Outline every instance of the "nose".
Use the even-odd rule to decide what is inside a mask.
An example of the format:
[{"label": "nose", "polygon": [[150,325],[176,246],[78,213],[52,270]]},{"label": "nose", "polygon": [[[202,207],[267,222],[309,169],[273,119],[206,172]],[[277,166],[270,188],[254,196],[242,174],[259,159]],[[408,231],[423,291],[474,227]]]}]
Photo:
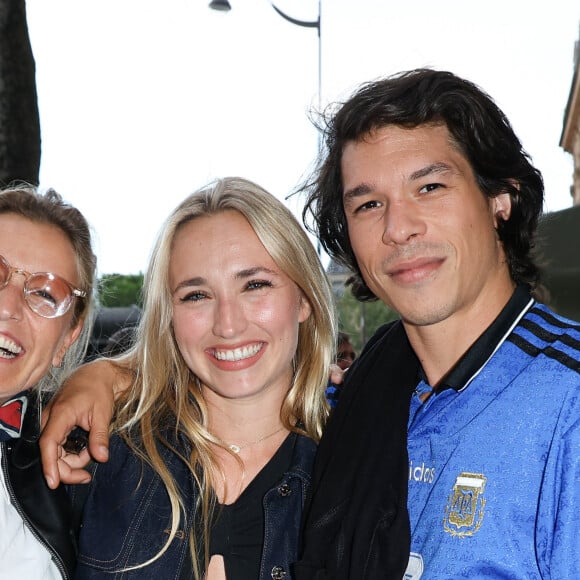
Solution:
[{"label": "nose", "polygon": [[384,217],[383,243],[388,244],[396,244],[398,245],[407,243],[412,238],[424,234],[426,230],[426,225],[424,220],[417,205],[410,201],[406,200],[397,200],[389,205]]},{"label": "nose", "polygon": [[12,279],[4,288],[0,289],[0,320],[20,319],[22,315],[22,310],[24,306],[24,294],[21,285],[15,283]]},{"label": "nose", "polygon": [[217,299],[215,307],[213,331],[215,335],[224,338],[233,338],[239,335],[246,327],[246,319],[244,311],[242,307],[235,299],[229,298]]}]

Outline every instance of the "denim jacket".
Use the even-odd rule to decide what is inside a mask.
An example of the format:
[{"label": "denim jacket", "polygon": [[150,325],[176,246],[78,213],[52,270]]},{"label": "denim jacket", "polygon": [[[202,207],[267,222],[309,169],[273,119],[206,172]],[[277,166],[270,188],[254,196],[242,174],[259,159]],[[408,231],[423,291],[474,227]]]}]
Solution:
[{"label": "denim jacket", "polygon": [[[160,445],[159,450],[183,497],[186,514],[182,517],[177,535],[163,555],[146,567],[134,570],[120,571],[125,568],[141,564],[156,555],[168,539],[171,511],[168,495],[159,477],[131,451],[122,439],[116,436],[111,439],[110,460],[97,468],[85,504],[81,529],[79,562],[75,578],[79,580],[96,579],[118,580],[149,579],[179,580],[192,577],[188,538],[195,521],[195,508],[198,498],[198,490],[188,468],[175,454]],[[291,434],[295,441],[291,465],[278,484],[266,493],[263,500],[265,515],[265,533],[259,580],[288,580],[292,578],[291,565],[297,558],[301,514],[310,483],[310,476],[316,449],[315,443],[306,437],[296,434]]]}]

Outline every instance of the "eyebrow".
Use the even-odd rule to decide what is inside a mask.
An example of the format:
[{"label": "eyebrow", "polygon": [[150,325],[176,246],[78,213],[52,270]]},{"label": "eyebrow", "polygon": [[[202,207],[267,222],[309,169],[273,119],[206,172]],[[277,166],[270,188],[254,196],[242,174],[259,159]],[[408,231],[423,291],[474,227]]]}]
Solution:
[{"label": "eyebrow", "polygon": [[434,174],[449,172],[454,172],[453,168],[448,164],[443,162],[436,162],[418,170],[411,173],[409,177],[411,181],[419,179]]},{"label": "eyebrow", "polygon": [[178,291],[180,289],[188,287],[199,286],[203,285],[205,282],[205,278],[201,277],[193,277],[195,278],[190,278],[182,281],[175,287],[174,292]]},{"label": "eyebrow", "polygon": [[266,274],[275,275],[278,273],[266,267],[257,266],[255,267],[242,270],[235,275],[235,279],[243,279],[254,276],[260,274]]},{"label": "eyebrow", "polygon": [[[265,267],[260,267],[258,266],[241,270],[235,274],[234,279],[239,280],[246,279],[261,274],[277,275],[278,273],[275,271]],[[207,279],[201,276],[194,277],[184,280],[177,285],[174,291],[175,292],[183,288],[201,286],[207,283]]]},{"label": "eyebrow", "polygon": [[356,198],[370,193],[374,189],[370,185],[366,183],[362,183],[344,192],[343,193],[343,204],[347,204],[351,201]]}]

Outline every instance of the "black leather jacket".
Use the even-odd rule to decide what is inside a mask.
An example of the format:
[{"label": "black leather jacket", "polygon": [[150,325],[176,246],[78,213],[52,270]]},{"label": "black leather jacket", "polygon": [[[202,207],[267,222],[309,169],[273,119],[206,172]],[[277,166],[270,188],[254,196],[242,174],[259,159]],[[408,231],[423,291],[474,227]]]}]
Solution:
[{"label": "black leather jacket", "polygon": [[38,399],[34,392],[28,395],[28,406],[23,422],[21,437],[12,441],[0,443],[3,447],[1,468],[11,502],[15,507],[27,526],[32,532],[49,551],[63,578],[67,580],[72,578],[76,560],[76,538],[72,523],[72,516],[69,500],[65,489],[62,485],[54,491],[48,488],[42,471],[38,441],[40,433]]}]

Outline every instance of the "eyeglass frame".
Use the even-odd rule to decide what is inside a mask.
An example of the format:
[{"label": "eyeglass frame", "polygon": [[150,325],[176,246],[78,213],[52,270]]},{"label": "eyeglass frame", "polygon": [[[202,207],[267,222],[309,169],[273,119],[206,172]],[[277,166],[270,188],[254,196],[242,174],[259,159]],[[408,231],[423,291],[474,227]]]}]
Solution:
[{"label": "eyeglass frame", "polygon": [[[32,312],[41,317],[47,319],[52,319],[62,317],[70,310],[75,298],[85,298],[87,295],[86,291],[77,288],[70,283],[65,278],[50,272],[29,272],[23,269],[12,266],[4,256],[0,254],[0,262],[9,270],[4,284],[0,284],[0,291],[7,287],[14,274],[21,274],[24,278],[23,291],[25,302]],[[50,281],[56,280],[63,283],[71,291],[70,299],[65,309],[60,313],[50,316],[42,314],[33,308],[29,301],[27,290],[28,281],[33,277],[38,276],[47,276]]]}]

